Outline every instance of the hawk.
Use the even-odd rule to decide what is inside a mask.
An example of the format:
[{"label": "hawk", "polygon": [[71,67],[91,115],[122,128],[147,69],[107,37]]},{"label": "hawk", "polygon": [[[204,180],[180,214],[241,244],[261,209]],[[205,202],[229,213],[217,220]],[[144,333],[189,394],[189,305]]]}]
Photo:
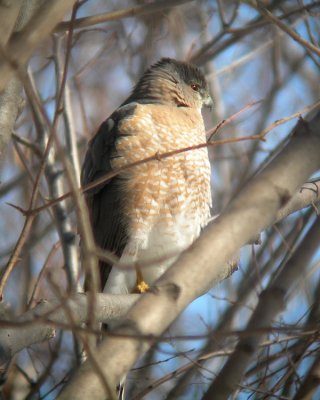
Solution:
[{"label": "hawk", "polygon": [[[203,106],[211,106],[212,102],[204,76],[199,69],[187,63],[168,58],[163,58],[148,69],[139,80],[128,99],[103,122],[95,136],[89,143],[81,174],[81,185],[85,186],[111,171],[121,170],[116,176],[87,192],[86,197],[91,218],[94,237],[97,245],[116,254],[121,259],[119,263],[132,268],[126,269],[113,267],[100,261],[101,290],[107,293],[120,294],[146,291],[153,282],[174,262],[181,252],[188,248],[199,235],[201,230],[209,222],[211,205],[210,166],[207,147],[182,152],[168,157],[161,157],[161,154],[184,148],[198,145],[206,142],[205,130],[201,110]],[[153,160],[130,167],[130,164],[153,156]]]}]

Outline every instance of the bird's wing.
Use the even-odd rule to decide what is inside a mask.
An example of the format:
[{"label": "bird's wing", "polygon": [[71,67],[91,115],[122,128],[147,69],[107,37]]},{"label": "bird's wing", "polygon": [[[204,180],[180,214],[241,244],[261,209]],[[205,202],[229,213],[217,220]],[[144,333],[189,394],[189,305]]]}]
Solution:
[{"label": "bird's wing", "polygon": [[[92,227],[95,240],[98,247],[111,251],[120,257],[127,242],[127,225],[122,212],[121,180],[119,176],[116,176],[86,192],[86,198],[91,218]],[[135,102],[121,107],[112,114],[99,128],[96,134],[89,143],[81,173],[81,185],[85,186],[112,171],[111,160],[117,156],[115,146],[117,139],[124,135],[121,131],[120,122],[131,117],[134,113],[136,106]],[[100,262],[99,267],[100,267],[101,289],[102,290],[107,280],[112,267],[113,266],[104,262]]]}]

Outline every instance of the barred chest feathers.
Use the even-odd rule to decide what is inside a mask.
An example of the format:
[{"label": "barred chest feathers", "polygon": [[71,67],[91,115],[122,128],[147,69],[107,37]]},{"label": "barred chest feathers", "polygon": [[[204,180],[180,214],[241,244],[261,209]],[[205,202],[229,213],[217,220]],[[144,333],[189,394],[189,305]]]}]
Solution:
[{"label": "barred chest feathers", "polygon": [[[123,171],[121,183],[123,194],[123,212],[129,225],[130,239],[120,260],[125,264],[141,263],[145,280],[151,285],[199,235],[201,229],[209,222],[211,205],[210,166],[207,147],[203,148],[184,152],[165,158],[154,160]],[[143,105],[138,105],[133,117],[121,123],[121,132],[125,133],[116,142],[116,156],[112,162],[112,168],[118,168],[151,156],[197,145],[206,141],[202,116],[200,110],[184,108],[176,109],[170,122],[171,107],[163,105],[154,105],[145,110]],[[134,287],[135,281],[134,271],[124,271],[114,268],[111,272],[105,290],[106,292],[126,293]],[[154,130],[150,132],[146,126],[153,126]],[[181,126],[189,127],[182,131]]]}]

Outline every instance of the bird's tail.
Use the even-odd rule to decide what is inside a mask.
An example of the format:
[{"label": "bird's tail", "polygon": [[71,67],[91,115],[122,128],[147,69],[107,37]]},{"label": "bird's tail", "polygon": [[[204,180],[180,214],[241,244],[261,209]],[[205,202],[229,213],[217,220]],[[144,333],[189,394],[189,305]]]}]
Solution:
[{"label": "bird's tail", "polygon": [[123,377],[123,378],[120,382],[117,387],[118,400],[125,400],[125,377]]}]

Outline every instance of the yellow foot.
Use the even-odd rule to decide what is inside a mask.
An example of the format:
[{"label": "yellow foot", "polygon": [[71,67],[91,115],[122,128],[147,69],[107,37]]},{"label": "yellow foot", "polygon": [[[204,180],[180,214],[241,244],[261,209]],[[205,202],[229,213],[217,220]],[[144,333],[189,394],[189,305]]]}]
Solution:
[{"label": "yellow foot", "polygon": [[144,293],[148,291],[150,287],[149,286],[144,280],[143,277],[142,273],[139,267],[137,265],[136,268],[136,286],[134,292],[137,293]]},{"label": "yellow foot", "polygon": [[143,281],[137,282],[136,287],[136,292],[140,293],[144,293],[148,291],[150,287],[149,286],[146,282],[142,280]]}]

